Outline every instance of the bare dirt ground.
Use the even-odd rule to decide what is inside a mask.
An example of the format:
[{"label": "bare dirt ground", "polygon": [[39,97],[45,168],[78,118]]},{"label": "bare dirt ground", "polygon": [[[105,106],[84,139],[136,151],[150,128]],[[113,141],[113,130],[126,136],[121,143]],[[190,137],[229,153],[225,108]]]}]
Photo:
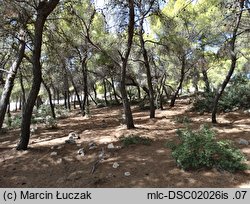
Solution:
[{"label": "bare dirt ground", "polygon": [[[194,129],[198,129],[202,124],[210,123],[210,114],[199,115],[188,111],[190,107],[182,101],[178,101],[175,107],[169,110],[161,111],[157,110],[155,119],[149,119],[149,113],[134,107],[133,112],[136,128],[132,130],[127,130],[125,126],[120,124],[120,113],[121,107],[105,108],[98,108],[91,110],[91,114],[90,118],[83,117],[75,111],[69,118],[59,120],[57,129],[49,130],[40,125],[37,130],[31,137],[29,148],[27,151],[16,152],[15,147],[19,138],[20,130],[13,130],[0,136],[0,187],[102,187],[166,187],[166,188],[177,187],[250,187],[250,170],[242,172],[232,173],[222,171],[202,169],[198,171],[184,171],[178,168],[175,162],[171,156],[171,151],[166,146],[166,142],[176,138],[176,129],[186,126],[175,121],[173,117],[180,116],[186,116],[190,117],[192,121],[190,124]],[[250,115],[239,111],[218,115],[219,124],[212,126],[217,133],[217,138],[222,139],[230,139],[248,157],[248,164],[250,164],[250,145],[239,145],[238,141],[241,138],[250,141]],[[107,145],[112,142],[115,146],[120,146],[119,138],[131,134],[148,137],[154,140],[150,146],[140,145],[133,145],[112,151],[107,149]],[[68,137],[68,134],[73,131],[79,134],[80,138],[76,144],[66,144],[65,141]],[[97,165],[94,174],[91,173],[93,165],[97,159],[102,148],[106,155],[104,160]],[[88,143],[93,142],[97,143],[97,148],[92,150],[88,150]],[[77,152],[82,146],[86,149],[85,156],[78,155]],[[120,166],[116,170],[112,166],[114,162],[118,162]],[[124,172],[130,172],[131,176],[125,176]],[[57,155],[52,156],[51,152],[57,152]]]}]

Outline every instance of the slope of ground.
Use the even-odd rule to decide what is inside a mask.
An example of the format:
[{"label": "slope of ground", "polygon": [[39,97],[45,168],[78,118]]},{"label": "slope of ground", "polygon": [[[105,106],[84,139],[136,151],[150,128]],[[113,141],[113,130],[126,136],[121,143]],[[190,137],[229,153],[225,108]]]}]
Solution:
[{"label": "slope of ground", "polygon": [[[39,126],[36,132],[31,136],[30,147],[27,151],[18,152],[14,149],[19,139],[19,130],[11,131],[0,136],[0,187],[250,187],[250,171],[231,173],[222,171],[202,169],[198,171],[184,171],[178,168],[175,162],[171,156],[171,151],[165,146],[166,142],[176,138],[176,130],[185,126],[184,124],[176,122],[175,117],[188,116],[191,120],[190,126],[195,129],[199,128],[203,124],[210,124],[210,114],[199,115],[188,111],[189,106],[182,101],[178,101],[176,107],[169,110],[161,111],[157,110],[155,119],[149,119],[149,113],[146,111],[140,111],[136,108],[132,108],[136,126],[135,130],[127,130],[124,126],[120,124],[121,107],[105,108],[97,108],[92,110],[90,118],[83,117],[75,112],[68,118],[59,120],[57,129],[51,130]],[[219,124],[213,126],[219,139],[226,138],[232,140],[236,146],[240,148],[250,161],[250,145],[239,145],[240,138],[250,141],[250,115],[239,111],[230,113],[222,114],[218,117]],[[107,145],[112,143],[116,146],[121,146],[120,137],[132,134],[151,138],[153,140],[152,144],[148,146],[142,145],[133,145],[115,150],[108,150]],[[76,144],[66,144],[65,141],[71,131],[79,134],[80,138]],[[98,158],[100,151],[105,151],[105,159],[96,166],[94,173],[91,173],[94,165]],[[96,149],[88,150],[88,144],[94,141],[97,145]],[[86,148],[85,156],[78,155],[77,152],[80,148]],[[117,169],[113,168],[114,162],[118,162],[120,166]],[[131,176],[125,176],[124,172],[130,172]],[[50,155],[55,151],[57,155]]]}]

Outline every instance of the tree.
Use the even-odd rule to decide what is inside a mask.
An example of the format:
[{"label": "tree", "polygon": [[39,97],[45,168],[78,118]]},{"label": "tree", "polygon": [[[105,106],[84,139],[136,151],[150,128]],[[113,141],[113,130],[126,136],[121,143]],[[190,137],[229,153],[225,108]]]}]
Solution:
[{"label": "tree", "polygon": [[48,1],[40,1],[37,7],[36,8],[36,17],[34,29],[33,51],[32,60],[33,65],[32,69],[33,73],[32,87],[23,110],[22,116],[21,129],[21,136],[20,141],[17,147],[17,150],[26,150],[28,146],[30,135],[30,127],[33,108],[35,104],[36,99],[40,89],[40,87],[42,80],[41,63],[40,63],[43,34],[43,30],[46,20],[49,15],[55,8],[59,2],[59,0],[52,0]]},{"label": "tree", "polygon": [[241,0],[238,7],[239,9],[238,13],[236,15],[236,19],[232,34],[232,38],[229,41],[229,50],[231,62],[230,69],[229,69],[225,79],[224,80],[222,84],[218,90],[214,99],[212,114],[212,123],[217,123],[216,116],[218,107],[218,103],[234,71],[236,67],[237,59],[236,46],[236,42],[238,35],[238,30],[239,30],[243,12],[244,5],[245,1],[243,0]]},{"label": "tree", "polygon": [[5,115],[9,101],[12,90],[14,85],[14,81],[16,76],[17,71],[21,63],[24,56],[25,46],[26,44],[24,39],[24,35],[25,35],[23,30],[21,30],[19,34],[19,43],[20,43],[18,52],[16,58],[12,64],[10,69],[8,72],[7,79],[6,79],[4,88],[1,96],[0,103],[0,129],[1,129],[3,124]]}]

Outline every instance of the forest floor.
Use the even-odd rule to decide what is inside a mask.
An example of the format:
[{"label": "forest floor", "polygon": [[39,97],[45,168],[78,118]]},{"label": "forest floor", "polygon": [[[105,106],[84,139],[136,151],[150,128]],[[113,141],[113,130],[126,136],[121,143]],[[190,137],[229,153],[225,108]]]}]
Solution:
[{"label": "forest floor", "polygon": [[[246,156],[250,165],[250,145],[239,145],[240,138],[250,141],[250,114],[244,113],[240,111],[220,114],[218,117],[219,124],[212,126],[210,122],[210,114],[204,114],[202,115],[188,111],[191,106],[184,101],[179,100],[174,108],[161,111],[157,110],[155,119],[149,119],[149,115],[148,111],[142,111],[137,107],[133,107],[134,120],[136,128],[132,130],[127,130],[125,126],[120,124],[120,119],[121,107],[95,108],[91,110],[91,114],[90,118],[82,117],[77,111],[73,111],[69,117],[59,120],[57,129],[47,129],[40,125],[31,138],[28,151],[16,151],[15,148],[19,138],[20,130],[12,130],[0,136],[0,187],[81,187],[154,187],[164,187],[168,188],[175,187],[250,187],[250,169],[243,172],[231,173],[214,169],[202,169],[195,171],[186,171],[179,169],[171,155],[171,150],[166,147],[166,143],[177,138],[176,133],[176,129],[185,127],[185,124],[176,122],[174,118],[178,116],[187,116],[192,120],[190,125],[193,129],[197,129],[203,124],[210,124],[215,131],[217,139],[230,139]],[[121,146],[120,137],[131,134],[151,138],[153,141],[151,145],[146,145],[138,144],[111,150],[107,149],[108,144],[112,143],[116,146]],[[66,144],[65,142],[70,132],[76,132],[81,138],[74,144]],[[94,173],[91,173],[94,164],[97,160],[101,150],[104,150],[106,156],[96,167]],[[89,150],[88,146],[90,142],[94,142],[98,145],[96,149]],[[85,156],[78,155],[77,151],[83,147],[86,149]],[[119,163],[119,167],[115,169],[113,166],[114,162]],[[125,176],[124,172],[130,172],[130,176]],[[55,151],[57,155],[50,155]]]}]

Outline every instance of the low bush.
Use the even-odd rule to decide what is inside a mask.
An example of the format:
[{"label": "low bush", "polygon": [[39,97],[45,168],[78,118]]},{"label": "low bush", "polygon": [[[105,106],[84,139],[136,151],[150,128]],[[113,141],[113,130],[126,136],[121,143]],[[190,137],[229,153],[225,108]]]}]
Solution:
[{"label": "low bush", "polygon": [[171,142],[167,144],[172,150],[172,156],[176,161],[177,165],[185,170],[193,170],[203,168],[210,168],[214,167],[218,169],[234,172],[238,170],[245,170],[248,166],[243,162],[247,160],[244,155],[237,149],[233,145],[230,141],[224,140],[216,141],[215,134],[212,130],[207,127],[202,126],[199,131],[193,131],[187,128],[182,130],[178,130],[177,133],[179,140],[178,144]]},{"label": "low bush", "polygon": [[[250,81],[247,77],[240,75],[236,75],[231,81],[228,85],[224,92],[218,105],[218,111],[225,111],[223,112],[231,111],[238,108],[241,109],[249,109],[250,107]],[[210,92],[212,93],[205,93],[197,98],[193,104],[192,111],[203,112],[211,112],[213,107],[214,100],[216,93],[214,92]]]},{"label": "low bush", "polygon": [[138,135],[131,135],[127,136],[125,138],[125,136],[120,138],[120,140],[123,144],[126,147],[130,145],[137,144],[149,145],[153,142],[152,141],[150,138],[137,136]]},{"label": "low bush", "polygon": [[175,122],[180,123],[191,123],[192,122],[191,118],[190,118],[187,116],[175,116],[174,119]]}]

